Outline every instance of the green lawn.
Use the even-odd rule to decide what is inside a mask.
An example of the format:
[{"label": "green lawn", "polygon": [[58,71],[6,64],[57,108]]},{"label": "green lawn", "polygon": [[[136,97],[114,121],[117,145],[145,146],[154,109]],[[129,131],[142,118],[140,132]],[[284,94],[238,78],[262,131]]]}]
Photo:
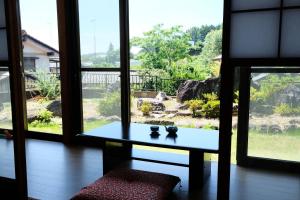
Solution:
[{"label": "green lawn", "polygon": [[84,122],[84,131],[88,131],[102,126],[108,124],[112,122],[102,119],[101,120],[85,121]]},{"label": "green lawn", "polygon": [[28,130],[38,132],[54,134],[62,135],[62,126],[58,124],[44,124],[41,126],[32,126],[30,123],[28,126]]},{"label": "green lawn", "polygon": [[[250,132],[249,145],[249,156],[253,156],[255,155],[261,157],[279,159],[294,161],[300,162],[300,130],[294,130],[296,131],[291,131],[287,133],[284,133],[276,135],[265,135],[260,133],[254,132]],[[188,155],[188,151],[167,149],[165,148],[156,148],[136,145],[135,148],[140,149],[173,153],[184,154]],[[231,162],[232,164],[236,164],[236,153],[237,137],[236,130],[233,131],[232,139]],[[218,155],[212,153],[212,161],[218,161]]]},{"label": "green lawn", "polygon": [[[268,158],[278,159],[285,160],[296,161],[300,162],[300,129],[291,131],[285,133],[269,135],[251,131],[249,135],[249,150],[248,155],[250,156]],[[29,125],[29,130],[56,134],[62,134],[62,127],[57,124],[51,124],[47,125],[43,124],[43,126],[35,127]],[[168,153],[188,154],[187,151],[167,149],[165,148],[158,148],[150,147],[135,145],[134,148],[153,151],[170,152]],[[94,120],[92,121],[85,121],[84,125],[85,131],[91,130],[111,122],[104,120]],[[232,142],[231,161],[234,165],[236,162],[236,147],[237,141],[236,130],[233,131]],[[10,128],[10,124],[5,124],[1,123],[0,126],[2,128]],[[212,153],[212,160],[216,161],[218,160],[218,156]]]},{"label": "green lawn", "polygon": [[275,134],[271,135],[263,134],[253,131],[249,133],[248,155],[250,156],[267,158],[278,159],[283,160],[296,161],[300,162],[300,129],[295,129],[297,130],[286,132],[287,133]]},{"label": "green lawn", "polygon": [[[42,132],[47,133],[53,134],[57,134],[61,135],[62,133],[62,129],[61,125],[57,124],[44,124],[37,126],[32,126],[30,123],[28,127],[30,131]],[[102,120],[85,121],[84,126],[85,131],[91,130],[93,129],[104,125],[110,123],[109,121],[101,119]]]}]

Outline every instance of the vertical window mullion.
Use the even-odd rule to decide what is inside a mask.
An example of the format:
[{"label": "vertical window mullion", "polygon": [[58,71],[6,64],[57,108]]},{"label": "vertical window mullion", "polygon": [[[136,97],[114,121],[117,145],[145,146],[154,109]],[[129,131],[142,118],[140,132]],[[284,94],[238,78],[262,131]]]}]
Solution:
[{"label": "vertical window mullion", "polygon": [[128,0],[119,0],[120,30],[120,48],[121,76],[121,108],[122,112],[121,115],[122,123],[123,127],[127,127],[130,122],[130,91],[129,70],[129,5]]}]

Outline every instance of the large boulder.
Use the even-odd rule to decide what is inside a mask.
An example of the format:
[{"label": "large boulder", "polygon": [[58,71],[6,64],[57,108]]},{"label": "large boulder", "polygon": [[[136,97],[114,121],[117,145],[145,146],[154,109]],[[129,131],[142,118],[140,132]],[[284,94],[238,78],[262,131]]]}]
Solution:
[{"label": "large boulder", "polygon": [[52,102],[45,108],[54,114],[53,115],[53,116],[62,117],[61,101],[62,100],[56,100]]},{"label": "large boulder", "polygon": [[219,94],[219,87],[220,79],[218,78],[212,78],[202,81],[188,80],[182,83],[179,87],[177,93],[177,101],[182,103],[188,100],[199,98],[202,98],[202,95],[206,93],[211,93],[213,92]]}]

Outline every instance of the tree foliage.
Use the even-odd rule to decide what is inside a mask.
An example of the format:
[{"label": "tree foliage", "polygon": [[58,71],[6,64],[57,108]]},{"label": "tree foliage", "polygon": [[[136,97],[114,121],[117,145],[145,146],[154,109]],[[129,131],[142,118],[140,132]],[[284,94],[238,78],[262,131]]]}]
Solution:
[{"label": "tree foliage", "polygon": [[221,25],[213,26],[215,25],[203,25],[200,27],[193,27],[187,30],[187,34],[189,34],[193,45],[190,50],[190,55],[200,55],[204,46],[205,39],[208,34],[209,33],[214,30],[219,30],[221,27]]},{"label": "tree foliage", "polygon": [[214,58],[222,53],[222,29],[217,29],[219,30],[214,30],[207,34],[206,38],[205,39],[203,50],[201,56],[206,59],[204,60],[210,61],[214,59]]},{"label": "tree foliage", "polygon": [[190,34],[191,38],[191,41],[195,42],[193,43],[195,44],[200,41],[200,42],[204,42],[205,38],[206,38],[207,34],[214,30],[217,30],[221,28],[221,25],[213,26],[215,25],[203,25],[200,27],[193,27],[187,30],[187,33]]},{"label": "tree foliage", "polygon": [[114,44],[110,43],[109,47],[106,53],[106,58],[105,58],[107,63],[113,65],[114,67],[119,60],[120,62],[120,52],[119,50],[115,50],[113,45]]},{"label": "tree foliage", "polygon": [[143,37],[136,37],[131,40],[131,45],[142,49],[136,58],[142,61],[142,65],[146,68],[155,69],[162,69],[168,71],[172,65],[172,64],[181,59],[187,58],[189,55],[190,42],[189,44],[190,39],[189,35],[184,32],[180,26],[176,26],[169,28],[163,28],[163,25],[156,25],[153,29],[149,31],[144,33]]}]

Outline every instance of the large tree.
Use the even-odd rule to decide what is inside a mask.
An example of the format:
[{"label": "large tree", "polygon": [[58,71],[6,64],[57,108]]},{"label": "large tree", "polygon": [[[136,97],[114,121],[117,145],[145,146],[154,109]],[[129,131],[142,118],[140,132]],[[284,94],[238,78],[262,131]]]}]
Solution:
[{"label": "large tree", "polygon": [[189,50],[191,46],[190,42],[190,36],[182,30],[181,26],[176,26],[169,28],[163,28],[163,25],[156,25],[153,29],[143,34],[143,37],[136,37],[131,40],[131,46],[142,48],[137,57],[137,58],[142,61],[142,65],[146,68],[158,69],[162,69],[168,71],[172,65],[172,64],[181,59],[185,58],[189,56]]},{"label": "large tree", "polygon": [[192,55],[198,55],[201,53],[204,46],[205,39],[206,37],[211,31],[220,29],[221,27],[221,25],[215,25],[217,26],[211,25],[203,25],[200,27],[193,27],[187,30],[187,34],[189,34],[193,43],[193,47],[191,48],[190,53]]},{"label": "large tree", "polygon": [[214,30],[207,34],[206,38],[205,39],[204,45],[201,56],[204,57],[205,57],[206,60],[210,61],[214,58],[222,53],[222,29],[218,29],[220,30]]},{"label": "large tree", "polygon": [[117,50],[115,50],[113,44],[111,43],[110,42],[109,47],[106,53],[106,61],[108,64],[115,65],[117,61],[118,62],[120,59],[120,52],[117,48]]}]

